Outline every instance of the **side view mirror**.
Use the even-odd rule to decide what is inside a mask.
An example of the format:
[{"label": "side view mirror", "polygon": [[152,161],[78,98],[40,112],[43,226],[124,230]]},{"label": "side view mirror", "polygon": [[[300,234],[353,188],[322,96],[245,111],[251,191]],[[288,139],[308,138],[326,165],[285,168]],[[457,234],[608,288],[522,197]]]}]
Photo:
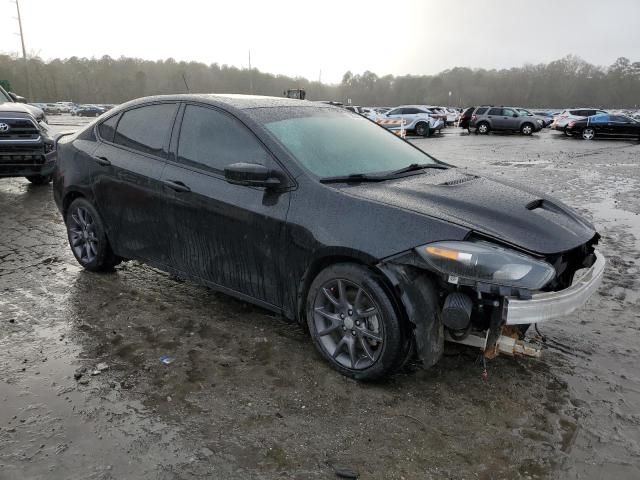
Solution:
[{"label": "side view mirror", "polygon": [[228,183],[238,185],[258,187],[264,187],[268,189],[276,188],[281,185],[280,179],[276,177],[273,171],[262,165],[253,163],[235,163],[228,166],[224,169],[224,173],[225,179]]},{"label": "side view mirror", "polygon": [[519,116],[518,114],[514,113],[512,116],[515,118]]},{"label": "side view mirror", "polygon": [[13,92],[8,92],[9,96],[15,101],[13,102],[22,103],[26,103],[26,98],[23,97],[18,95]]}]

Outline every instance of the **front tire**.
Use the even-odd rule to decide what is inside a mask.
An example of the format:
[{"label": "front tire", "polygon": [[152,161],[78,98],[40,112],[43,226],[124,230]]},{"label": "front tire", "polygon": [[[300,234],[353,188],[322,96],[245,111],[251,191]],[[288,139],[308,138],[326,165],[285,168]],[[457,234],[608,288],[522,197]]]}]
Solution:
[{"label": "front tire", "polygon": [[69,243],[74,256],[80,265],[87,270],[95,272],[112,271],[114,266],[122,260],[114,254],[107,238],[103,222],[94,206],[84,198],[77,198],[68,207],[65,219]]},{"label": "front tire", "polygon": [[332,367],[344,375],[359,380],[371,380],[383,377],[397,370],[405,360],[410,346],[400,318],[395,309],[394,304],[379,278],[368,269],[360,265],[348,263],[330,265],[313,280],[307,296],[306,313],[308,327],[315,346]]},{"label": "front tire", "polygon": [[32,175],[26,177],[28,181],[35,185],[46,185],[50,183],[52,179],[52,175]]}]

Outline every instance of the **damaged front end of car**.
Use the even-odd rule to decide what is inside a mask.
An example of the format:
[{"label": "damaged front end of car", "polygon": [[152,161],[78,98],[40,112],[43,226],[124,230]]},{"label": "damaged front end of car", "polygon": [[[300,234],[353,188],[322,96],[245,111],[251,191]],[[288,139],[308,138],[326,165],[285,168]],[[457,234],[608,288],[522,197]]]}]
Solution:
[{"label": "damaged front end of car", "polygon": [[605,258],[595,248],[599,238],[597,233],[591,240],[569,251],[550,255],[536,255],[505,246],[479,235],[470,237],[464,241],[443,241],[423,245],[386,259],[376,266],[387,278],[401,302],[414,332],[417,356],[425,368],[434,365],[442,355],[445,340],[481,348],[486,358],[492,358],[501,353],[540,357],[540,348],[524,340],[524,335],[530,325],[565,316],[582,307],[598,288],[603,277]]}]

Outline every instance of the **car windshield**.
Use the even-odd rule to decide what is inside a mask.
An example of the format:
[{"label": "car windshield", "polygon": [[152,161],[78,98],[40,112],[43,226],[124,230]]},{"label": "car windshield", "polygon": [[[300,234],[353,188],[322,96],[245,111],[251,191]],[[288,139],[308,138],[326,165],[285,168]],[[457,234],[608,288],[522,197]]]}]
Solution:
[{"label": "car windshield", "polygon": [[291,108],[287,117],[265,122],[266,127],[289,151],[301,164],[315,175],[322,178],[362,174],[384,173],[402,169],[415,164],[438,164],[425,153],[363,117],[332,109],[300,108]]}]

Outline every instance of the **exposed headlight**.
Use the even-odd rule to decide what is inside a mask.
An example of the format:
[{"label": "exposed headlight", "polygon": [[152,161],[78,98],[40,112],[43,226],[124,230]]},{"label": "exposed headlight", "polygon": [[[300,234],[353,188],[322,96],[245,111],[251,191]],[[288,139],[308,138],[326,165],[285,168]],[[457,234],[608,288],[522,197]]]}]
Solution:
[{"label": "exposed headlight", "polygon": [[541,288],[555,276],[555,269],[549,264],[520,253],[486,242],[445,241],[428,244],[415,249],[423,259],[438,272],[448,275],[453,283],[457,283],[458,277],[473,281],[537,290]]}]

